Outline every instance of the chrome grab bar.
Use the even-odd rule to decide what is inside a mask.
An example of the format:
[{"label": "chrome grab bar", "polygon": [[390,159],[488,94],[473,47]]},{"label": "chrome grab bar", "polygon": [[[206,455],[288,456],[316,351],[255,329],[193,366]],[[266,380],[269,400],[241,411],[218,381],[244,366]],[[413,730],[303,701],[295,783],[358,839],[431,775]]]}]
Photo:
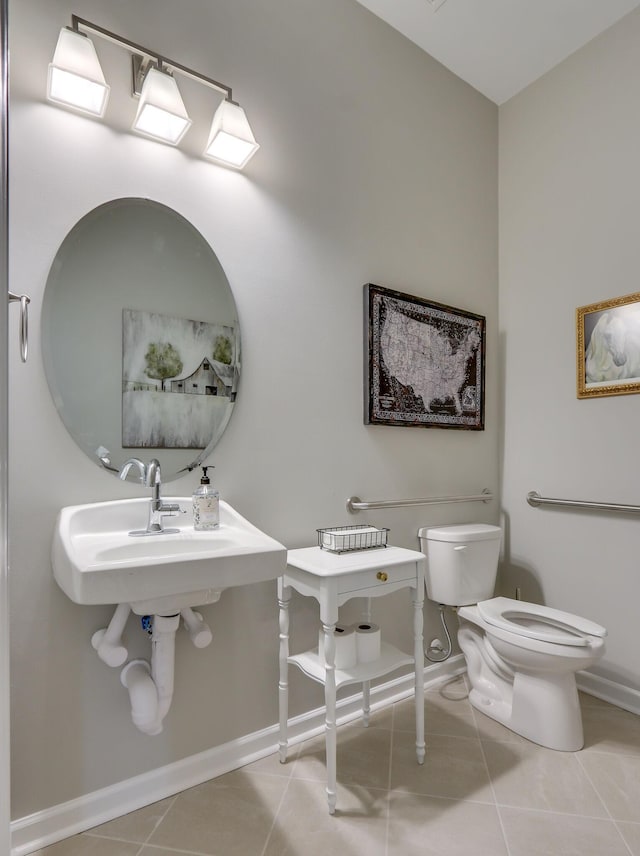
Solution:
[{"label": "chrome grab bar", "polygon": [[481,494],[459,496],[437,497],[399,500],[362,501],[358,496],[353,496],[348,499],[346,505],[348,511],[352,513],[367,510],[385,508],[394,508],[424,505],[481,501],[486,503],[493,499],[493,494],[489,489],[485,488]]},{"label": "chrome grab bar", "polygon": [[537,507],[541,505],[547,505],[567,507],[584,508],[588,509],[630,513],[640,513],[640,506],[614,503],[606,503],[587,501],[543,497],[539,495],[537,491],[530,491],[527,495],[527,503],[533,507]]},{"label": "chrome grab bar", "polygon": [[18,295],[8,291],[8,298],[10,302],[20,301],[20,351],[22,363],[26,363],[28,355],[28,306],[30,299],[26,294]]}]

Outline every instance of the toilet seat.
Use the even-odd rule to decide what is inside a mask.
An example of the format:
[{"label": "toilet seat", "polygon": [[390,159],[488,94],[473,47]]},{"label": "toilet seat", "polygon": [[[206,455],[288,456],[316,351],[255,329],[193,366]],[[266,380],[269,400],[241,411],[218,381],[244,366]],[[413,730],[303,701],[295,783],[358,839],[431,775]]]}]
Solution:
[{"label": "toilet seat", "polygon": [[497,597],[477,603],[477,609],[480,616],[487,624],[515,635],[555,644],[586,647],[593,641],[593,637],[603,638],[607,633],[606,629],[595,623],[570,613],[536,604],[528,603],[504,597]]}]

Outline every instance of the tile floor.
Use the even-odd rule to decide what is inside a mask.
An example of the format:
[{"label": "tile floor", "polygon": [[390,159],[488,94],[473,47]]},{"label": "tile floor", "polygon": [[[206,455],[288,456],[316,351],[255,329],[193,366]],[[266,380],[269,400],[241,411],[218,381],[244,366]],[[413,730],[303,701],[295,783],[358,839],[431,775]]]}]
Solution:
[{"label": "tile floor", "polygon": [[586,747],[578,753],[559,753],[536,746],[473,710],[467,699],[463,677],[426,692],[427,759],[422,768],[415,761],[412,701],[404,701],[375,713],[368,729],[355,722],[338,729],[338,812],[332,817],[328,815],[324,790],[323,737],[295,746],[285,766],[272,756],[42,850],[37,856],[256,856],[490,856],[640,856],[640,717],[583,694],[582,702]]}]

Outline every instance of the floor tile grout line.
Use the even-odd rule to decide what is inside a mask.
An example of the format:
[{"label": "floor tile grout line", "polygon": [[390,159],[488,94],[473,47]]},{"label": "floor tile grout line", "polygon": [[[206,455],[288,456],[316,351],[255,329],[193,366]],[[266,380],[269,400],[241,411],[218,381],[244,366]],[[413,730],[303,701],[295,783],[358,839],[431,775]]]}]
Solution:
[{"label": "floor tile grout line", "polygon": [[109,841],[126,844],[138,845],[142,847],[146,846],[146,841],[141,842],[139,841],[117,836],[100,835],[89,830],[63,840],[69,840],[74,837],[93,838],[105,841]]},{"label": "floor tile grout line", "polygon": [[[151,837],[166,817],[168,813],[175,803],[182,792],[179,792],[172,797],[170,803],[162,815],[156,822],[152,830],[143,842],[124,837],[102,834],[94,830],[101,828],[99,826],[86,830],[80,834],[88,837],[97,838],[103,840],[117,841],[122,843],[133,844],[137,844],[142,848],[148,844]],[[120,816],[113,820],[118,820]]]},{"label": "floor tile grout line", "polygon": [[598,798],[602,804],[611,822],[615,827],[616,831],[620,837],[620,839],[629,852],[630,856],[633,856],[633,852],[627,842],[618,825],[618,823],[609,810],[609,807],[588,772],[586,768],[578,756],[578,752],[574,752],[573,754],[580,768],[585,775],[589,783],[595,792]]},{"label": "floor tile grout line", "polygon": [[605,749],[597,749],[589,748],[585,750],[582,750],[586,756],[593,755],[602,755],[629,758],[640,759],[640,753],[635,752],[608,751]]},{"label": "floor tile grout line", "polygon": [[617,821],[613,821],[616,829],[623,843],[629,852],[630,856],[634,856],[634,852],[631,848],[626,839]]},{"label": "floor tile grout line", "polygon": [[631,856],[633,856],[633,852],[630,846],[627,842],[617,822],[613,820],[613,823],[619,835],[621,840]]},{"label": "floor tile grout line", "polygon": [[395,723],[396,706],[394,702],[391,709],[391,726],[390,733],[389,756],[389,768],[387,782],[386,824],[385,833],[385,856],[389,856],[389,838],[390,816],[391,785],[392,777],[393,750]]},{"label": "floor tile grout line", "polygon": [[503,839],[506,848],[507,856],[511,856],[511,853],[502,815],[498,801],[492,777],[490,771],[480,730],[475,708],[470,702],[471,711],[477,735],[478,743],[489,782]]},{"label": "floor tile grout line", "polygon": [[[314,778],[306,776],[293,776],[287,781],[309,782],[319,784],[326,784],[326,780],[322,779]],[[367,784],[366,786],[368,791],[378,791],[383,793],[387,791],[389,788],[371,785]]]},{"label": "floor tile grout line", "polygon": [[394,789],[389,792],[400,799],[415,797],[425,797],[431,800],[440,800],[444,802],[450,802],[461,803],[480,806],[496,806],[495,801],[491,800],[470,799],[427,792],[423,791],[405,790],[398,790]]},{"label": "floor tile grout line", "polygon": [[478,742],[489,782],[494,801],[497,816],[506,850],[507,856],[511,856],[511,853],[502,815],[498,802],[492,777],[490,771],[485,751],[477,723],[476,721],[476,727],[478,731]]},{"label": "floor tile grout line", "polygon": [[[176,856],[176,854],[182,854],[182,856],[213,856],[213,854],[202,851],[195,851],[183,849],[179,847],[175,847],[167,848],[161,845],[150,843],[144,843],[141,848],[150,848],[156,850],[158,850],[159,854],[169,854],[169,856]],[[142,852],[138,851],[137,856]]]},{"label": "floor tile grout line", "polygon": [[291,773],[288,777],[284,777],[286,784],[275,811],[273,817],[269,830],[266,837],[265,842],[259,856],[264,856],[268,847],[274,830],[278,821],[278,818],[286,796],[289,790],[293,777],[293,766],[291,772]]},{"label": "floor tile grout line", "polygon": [[[153,848],[161,851],[174,853],[185,854],[188,856],[212,856],[212,854],[208,854],[201,851],[195,851],[172,847],[173,848],[167,848],[162,845],[152,843],[148,841],[140,842],[122,838],[110,836],[98,835],[88,832],[82,833],[77,837],[95,838],[100,840],[126,844],[139,845],[135,856],[139,856],[145,848]],[[62,839],[66,841],[71,839]]]},{"label": "floor tile grout line", "polygon": [[[582,818],[586,820],[606,821],[610,821],[614,823],[619,822],[610,816],[606,816],[556,810],[541,808],[499,802],[495,804],[500,808],[511,809],[522,812],[526,812],[549,815],[568,818]],[[626,821],[618,821],[621,822],[628,822]]]},{"label": "floor tile grout line", "polygon": [[167,807],[161,818],[157,821],[153,829],[149,834],[145,840],[143,846],[149,843],[151,838],[157,830],[161,824],[166,818],[171,809],[173,808],[182,792],[174,795],[170,803]]},{"label": "floor tile grout line", "polygon": [[617,820],[613,817],[605,800],[579,757],[579,753],[573,753],[580,768],[591,785],[602,804],[610,820],[612,821],[619,836],[631,856],[633,856],[633,852],[630,847],[620,829]]},{"label": "floor tile grout line", "polygon": [[605,800],[596,786],[592,778],[583,764],[577,751],[573,753],[576,762],[596,794],[605,811],[607,816],[610,820],[615,821],[607,805]]}]

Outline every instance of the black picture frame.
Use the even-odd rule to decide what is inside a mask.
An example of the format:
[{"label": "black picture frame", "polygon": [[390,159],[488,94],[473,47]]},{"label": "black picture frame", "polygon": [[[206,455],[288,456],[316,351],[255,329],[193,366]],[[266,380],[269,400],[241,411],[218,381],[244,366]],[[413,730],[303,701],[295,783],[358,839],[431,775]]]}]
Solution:
[{"label": "black picture frame", "polygon": [[369,283],[364,286],[365,328],[365,423],[409,427],[448,428],[466,430],[484,430],[486,320],[484,316]]}]

